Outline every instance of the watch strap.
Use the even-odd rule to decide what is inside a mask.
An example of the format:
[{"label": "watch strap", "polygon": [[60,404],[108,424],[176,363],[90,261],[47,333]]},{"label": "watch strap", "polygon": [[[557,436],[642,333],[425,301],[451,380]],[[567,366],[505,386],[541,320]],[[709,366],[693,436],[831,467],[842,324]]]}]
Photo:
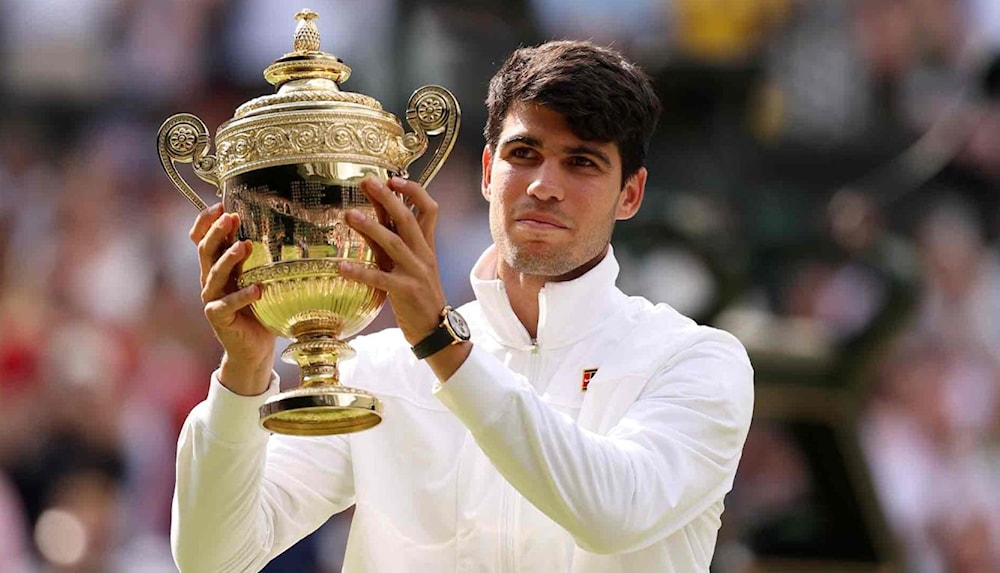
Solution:
[{"label": "watch strap", "polygon": [[418,359],[424,359],[459,341],[452,334],[447,327],[439,325],[432,333],[412,347],[412,350]]},{"label": "watch strap", "polygon": [[453,306],[445,306],[440,314],[441,320],[437,328],[426,337],[411,348],[418,359],[424,359],[438,352],[451,345],[469,339],[456,332],[449,325],[449,314],[454,312]]}]

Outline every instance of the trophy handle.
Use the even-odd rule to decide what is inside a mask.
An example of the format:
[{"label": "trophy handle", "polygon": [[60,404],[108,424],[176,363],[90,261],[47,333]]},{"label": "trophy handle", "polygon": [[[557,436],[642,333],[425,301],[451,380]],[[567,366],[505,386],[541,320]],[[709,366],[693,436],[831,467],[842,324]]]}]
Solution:
[{"label": "trophy handle", "polygon": [[411,153],[402,166],[404,170],[427,150],[428,135],[435,136],[443,133],[443,137],[425,169],[415,181],[425,187],[437,173],[452,150],[457,138],[461,112],[458,102],[452,93],[444,87],[433,85],[418,88],[409,99],[406,112],[407,123],[415,130],[403,136],[403,144]]},{"label": "trophy handle", "polygon": [[204,122],[194,114],[182,113],[169,117],[160,127],[157,140],[158,152],[162,167],[176,188],[200,210],[205,210],[208,206],[178,172],[174,163],[193,163],[193,170],[198,177],[216,187],[217,195],[221,196],[220,183],[216,169],[217,163],[216,156],[207,154],[211,142],[208,130]]}]

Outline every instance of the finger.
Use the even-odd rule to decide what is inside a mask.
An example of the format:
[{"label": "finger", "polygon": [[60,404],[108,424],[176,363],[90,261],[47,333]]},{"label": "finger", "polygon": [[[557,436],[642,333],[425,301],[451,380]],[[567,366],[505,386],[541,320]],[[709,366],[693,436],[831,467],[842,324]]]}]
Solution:
[{"label": "finger", "polygon": [[236,241],[241,224],[241,219],[239,214],[235,213],[230,213],[229,216],[231,219],[231,229],[229,234],[227,238],[227,243],[231,243]]},{"label": "finger", "polygon": [[392,229],[391,221],[384,205],[379,201],[373,199],[373,195],[377,193],[380,186],[384,185],[380,180],[373,176],[365,177],[361,182],[360,188],[374,208],[376,212],[376,219],[382,224]]},{"label": "finger", "polygon": [[229,294],[217,300],[213,300],[207,303],[204,308],[205,316],[212,325],[226,326],[232,324],[236,317],[237,313],[259,299],[262,293],[261,285],[253,284]]},{"label": "finger", "polygon": [[421,184],[399,177],[392,177],[388,183],[389,188],[405,197],[416,209],[416,219],[426,241],[433,251],[434,246],[436,225],[439,209],[438,204]]},{"label": "finger", "polygon": [[398,283],[397,279],[389,273],[357,264],[345,262],[341,262],[339,266],[340,273],[343,277],[348,278],[387,292],[393,292]]},{"label": "finger", "polygon": [[365,239],[372,250],[377,267],[380,269],[387,272],[391,272],[395,267],[395,261],[378,245],[366,237]]},{"label": "finger", "polygon": [[[377,265],[383,270],[390,272],[394,267],[394,262],[380,246],[371,241],[367,242],[373,251]],[[395,227],[383,206],[377,202],[373,202],[369,199],[375,212],[375,219],[382,225],[389,229],[394,231]],[[363,194],[365,186],[372,184],[366,182],[374,177],[362,179],[361,187]],[[364,193],[368,197],[368,193]]]},{"label": "finger", "polygon": [[223,214],[223,204],[217,203],[200,212],[189,232],[189,238],[197,245],[204,237],[213,223]]},{"label": "finger", "polygon": [[198,244],[198,252],[202,286],[204,286],[209,272],[219,257],[231,243],[237,218],[233,214],[224,213],[210,227]]},{"label": "finger", "polygon": [[415,254],[400,236],[358,210],[352,209],[345,214],[345,221],[350,227],[362,235],[373,249],[380,268],[390,270],[393,265],[388,266],[378,259],[381,250],[393,263],[411,272],[418,272],[420,267]]},{"label": "finger", "polygon": [[234,271],[237,267],[249,254],[252,249],[249,241],[239,241],[227,248],[208,273],[205,282],[202,292],[202,301],[205,303],[225,297],[231,290]]},{"label": "finger", "polygon": [[431,252],[429,248],[424,246],[426,241],[415,216],[411,209],[404,203],[403,199],[380,181],[374,178],[369,178],[362,182],[362,188],[372,203],[385,209],[389,219],[395,224],[396,232],[411,249],[415,253],[420,256],[425,256]]}]

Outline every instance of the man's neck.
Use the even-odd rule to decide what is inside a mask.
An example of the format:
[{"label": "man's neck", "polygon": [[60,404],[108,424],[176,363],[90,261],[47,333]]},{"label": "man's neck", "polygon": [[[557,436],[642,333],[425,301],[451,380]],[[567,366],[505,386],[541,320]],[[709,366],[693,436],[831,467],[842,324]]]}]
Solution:
[{"label": "man's neck", "polygon": [[608,250],[606,246],[602,252],[591,260],[566,274],[558,276],[547,276],[533,275],[522,273],[509,266],[502,256],[498,257],[497,276],[503,283],[512,309],[532,340],[537,339],[538,321],[540,312],[538,298],[539,293],[546,283],[572,280],[581,276],[596,266],[607,254]]},{"label": "man's neck", "polygon": [[539,314],[538,293],[548,280],[544,277],[520,273],[509,266],[501,259],[498,263],[497,275],[503,281],[507,295],[513,311],[528,333],[533,341],[537,336],[537,327]]}]

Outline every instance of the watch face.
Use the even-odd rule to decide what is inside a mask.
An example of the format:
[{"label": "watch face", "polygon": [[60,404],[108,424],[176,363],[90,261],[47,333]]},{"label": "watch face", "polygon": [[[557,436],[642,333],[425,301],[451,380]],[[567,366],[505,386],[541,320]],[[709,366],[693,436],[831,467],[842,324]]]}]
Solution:
[{"label": "watch face", "polygon": [[452,310],[447,313],[447,321],[455,335],[462,340],[468,340],[471,336],[470,330],[464,318],[454,310]]}]

